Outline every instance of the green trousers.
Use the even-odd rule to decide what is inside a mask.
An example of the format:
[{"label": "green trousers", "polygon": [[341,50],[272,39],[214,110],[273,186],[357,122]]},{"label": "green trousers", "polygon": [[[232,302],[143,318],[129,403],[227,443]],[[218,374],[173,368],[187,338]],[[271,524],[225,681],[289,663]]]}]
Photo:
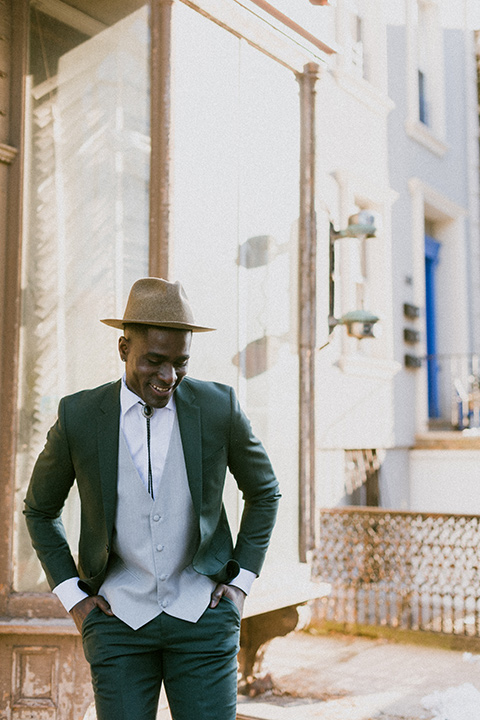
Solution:
[{"label": "green trousers", "polygon": [[107,616],[97,607],[88,615],[83,624],[82,634],[85,657],[90,664],[98,720],[155,720],[162,683],[164,684],[173,720],[235,720],[237,689],[237,655],[239,647],[240,615],[234,603],[224,596],[216,608],[208,608],[196,624],[180,620],[163,613],[141,628],[135,631],[117,618]]}]

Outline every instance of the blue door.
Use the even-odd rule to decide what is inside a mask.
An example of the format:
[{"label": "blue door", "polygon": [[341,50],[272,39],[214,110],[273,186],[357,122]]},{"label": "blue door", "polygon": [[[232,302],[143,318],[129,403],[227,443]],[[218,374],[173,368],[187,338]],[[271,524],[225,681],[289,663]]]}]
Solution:
[{"label": "blue door", "polygon": [[428,385],[428,398],[429,418],[440,418],[439,396],[438,387],[438,367],[436,333],[437,312],[436,309],[436,271],[439,259],[440,243],[426,234],[425,239],[425,267],[426,289],[426,325]]}]

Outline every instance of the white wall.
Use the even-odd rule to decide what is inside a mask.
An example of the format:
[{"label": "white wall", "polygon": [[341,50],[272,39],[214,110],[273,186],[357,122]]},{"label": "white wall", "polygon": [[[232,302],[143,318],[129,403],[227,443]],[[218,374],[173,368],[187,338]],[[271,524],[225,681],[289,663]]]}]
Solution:
[{"label": "white wall", "polygon": [[410,454],[410,509],[415,511],[434,512],[446,512],[472,514],[480,514],[480,450],[413,450]]}]

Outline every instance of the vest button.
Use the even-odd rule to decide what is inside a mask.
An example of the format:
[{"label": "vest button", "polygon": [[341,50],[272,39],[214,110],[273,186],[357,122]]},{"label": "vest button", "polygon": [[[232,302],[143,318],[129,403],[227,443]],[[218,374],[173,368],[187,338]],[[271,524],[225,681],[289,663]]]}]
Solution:
[{"label": "vest button", "polygon": [[161,607],[164,608],[166,608],[168,606],[168,602],[167,600],[163,600],[161,603]]},{"label": "vest button", "polygon": [[159,578],[161,581],[165,581],[167,578],[168,577],[167,574],[163,574],[159,576]]},{"label": "vest button", "polygon": [[157,514],[153,516],[153,520],[156,522],[158,522],[160,519],[160,515]]},{"label": "vest button", "polygon": [[161,552],[162,550],[163,552],[164,546],[160,544],[159,544],[156,547],[157,551]]}]

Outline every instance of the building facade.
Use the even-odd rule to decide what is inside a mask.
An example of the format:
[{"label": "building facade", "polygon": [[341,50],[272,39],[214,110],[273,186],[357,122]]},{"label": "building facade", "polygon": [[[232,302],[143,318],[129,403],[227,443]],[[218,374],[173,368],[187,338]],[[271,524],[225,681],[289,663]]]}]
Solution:
[{"label": "building facade", "polygon": [[[479,511],[475,467],[479,460],[478,379],[479,228],[478,106],[474,30],[474,3],[410,2],[398,3],[337,3],[337,38],[341,43],[342,11],[350,18],[344,27],[357,28],[358,50],[337,57],[335,71],[324,79],[331,84],[317,136],[325,145],[325,153],[318,152],[319,167],[327,156],[324,176],[319,172],[318,198],[324,198],[338,230],[347,229],[349,216],[365,208],[379,215],[375,237],[334,239],[335,267],[335,318],[362,307],[379,317],[378,337],[359,340],[349,335],[345,326],[338,325],[329,336],[328,345],[317,354],[317,502],[324,506],[367,504],[387,508],[466,513]],[[316,315],[325,328],[325,308]],[[329,182],[332,186],[330,198],[324,194]]]},{"label": "building facade", "polygon": [[[295,605],[310,596],[308,554],[312,546],[314,523],[312,445],[314,293],[298,281],[309,274],[315,245],[314,201],[314,85],[333,48],[295,22],[250,3],[248,8],[230,0],[170,1],[13,0],[1,4],[0,179],[2,210],[1,397],[3,464],[1,473],[3,542],[0,563],[0,617],[1,717],[37,716],[70,720],[83,717],[92,700],[88,670],[82,657],[81,642],[69,617],[49,591],[25,531],[22,508],[26,484],[61,395],[117,378],[121,373],[114,336],[98,320],[122,312],[132,281],[147,274],[181,280],[198,317],[218,329],[209,342],[196,340],[190,374],[232,384],[278,470],[284,501],[268,565],[253,594],[249,614]],[[72,492],[62,516],[73,548],[78,536],[78,500]],[[234,530],[242,505],[232,482],[227,488],[225,501]],[[266,604],[261,585],[277,578],[278,587]],[[293,583],[282,583],[278,567],[288,571]]]},{"label": "building facade", "polygon": [[[74,624],[49,592],[25,532],[21,506],[31,470],[61,396],[120,376],[114,332],[97,321],[121,313],[132,281],[147,274],[182,280],[200,322],[217,327],[217,333],[195,339],[191,375],[233,384],[278,472],[284,499],[264,577],[256,582],[250,613],[295,605],[308,597],[309,554],[319,542],[318,508],[350,504],[460,512],[472,501],[479,449],[476,360],[480,314],[478,121],[474,39],[468,1],[301,0],[241,0],[6,0],[0,4],[0,228],[1,267],[0,282],[0,368],[2,525],[4,537],[0,550],[0,717],[20,719],[32,715],[63,720],[82,719],[91,701],[88,673]],[[78,533],[78,500],[73,494],[63,513],[72,545]],[[235,529],[242,504],[232,483],[226,487],[226,506]],[[261,582],[277,582],[276,601],[265,602]]]}]

